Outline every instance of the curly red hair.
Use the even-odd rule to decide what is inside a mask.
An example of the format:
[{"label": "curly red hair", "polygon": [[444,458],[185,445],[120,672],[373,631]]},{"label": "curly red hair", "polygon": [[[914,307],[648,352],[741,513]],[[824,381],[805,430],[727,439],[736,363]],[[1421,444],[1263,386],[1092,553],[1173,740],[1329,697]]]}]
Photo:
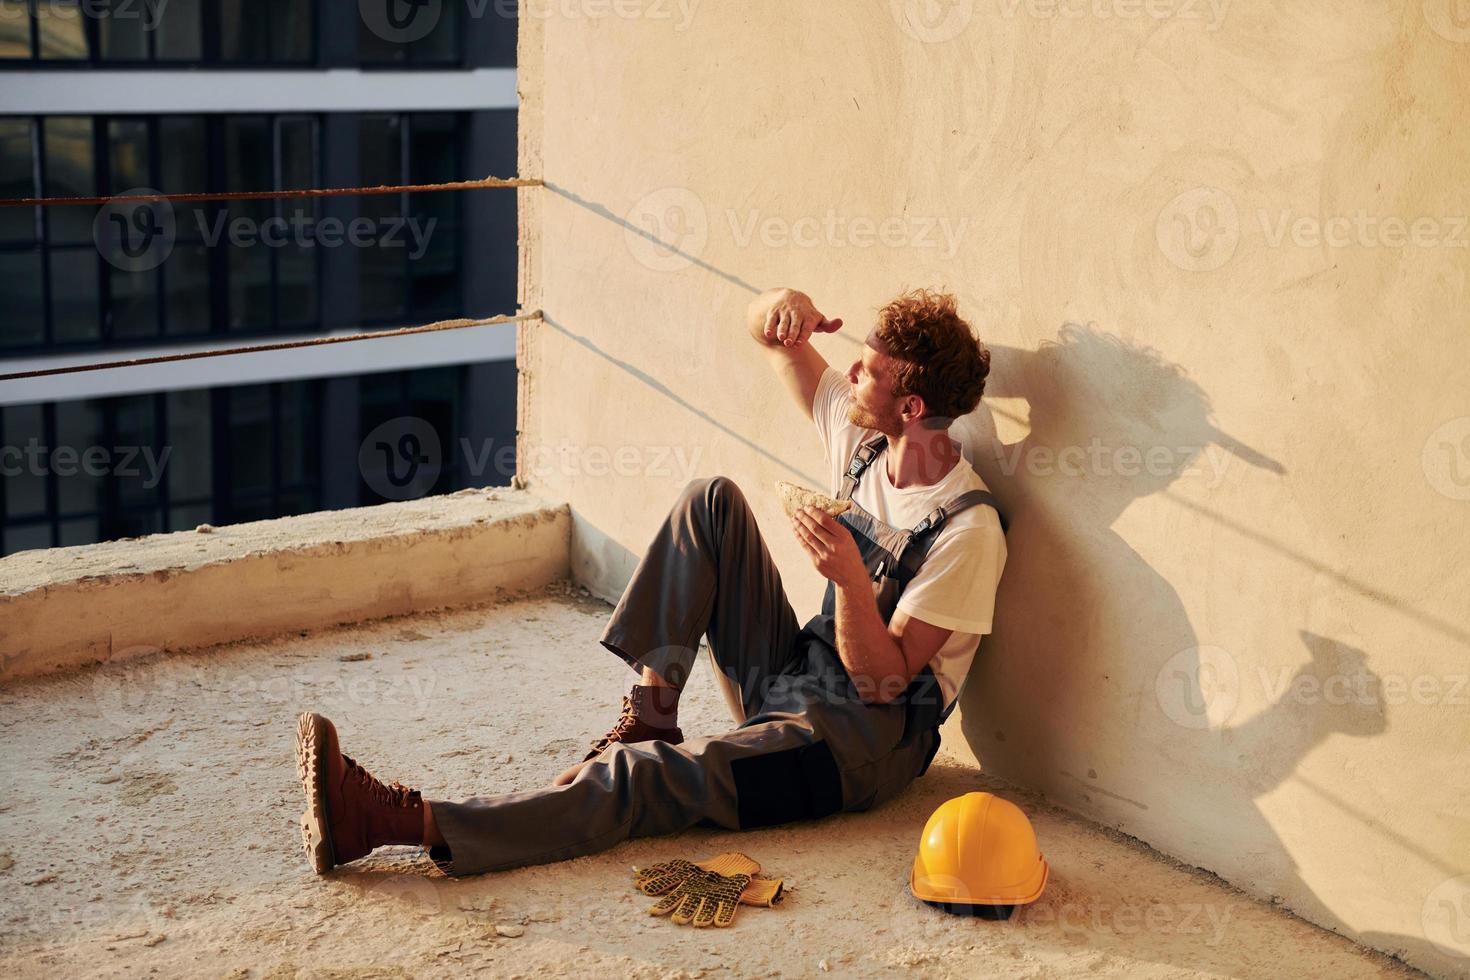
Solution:
[{"label": "curly red hair", "polygon": [[990,353],[966,320],[959,316],[954,295],[925,289],[907,291],[879,310],[877,325],[873,332],[877,348],[894,359],[894,396],[914,394],[924,399],[928,417],[949,422],[973,411],[982,397],[990,367]]}]

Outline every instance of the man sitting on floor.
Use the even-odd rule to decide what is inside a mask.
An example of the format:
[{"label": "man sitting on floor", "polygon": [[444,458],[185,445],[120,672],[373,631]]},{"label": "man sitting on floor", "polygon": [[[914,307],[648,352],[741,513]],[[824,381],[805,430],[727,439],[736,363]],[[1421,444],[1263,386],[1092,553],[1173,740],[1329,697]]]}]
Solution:
[{"label": "man sitting on floor", "polygon": [[[947,295],[915,290],[887,304],[844,378],[808,342],[813,333],[838,331],[843,321],[824,317],[804,293],[783,288],[762,294],[750,305],[748,329],[804,412],[814,421],[826,452],[833,496],[852,505],[837,518],[810,506],[791,516],[792,532],[828,584],[822,612],[800,627],[742,490],[725,476],[695,480],[684,488],[635,571],[600,641],[640,674],[614,727],[549,787],[453,802],[429,801],[402,785],[385,786],[340,751],[335,728],[322,716],[306,713],[298,721],[298,764],[307,802],[302,824],[306,852],[319,873],[365,855],[380,845],[423,843],[446,871],[462,875],[567,859],[606,849],[628,838],[676,833],[700,822],[740,830],[870,808],[894,796],[927,769],[981,639],[990,630],[995,593],[1007,552],[996,502],[947,432],[952,421],[976,408],[985,386],[990,356]],[[677,705],[703,635],[708,637],[715,674],[738,727],[725,734],[685,741],[677,723]]]}]

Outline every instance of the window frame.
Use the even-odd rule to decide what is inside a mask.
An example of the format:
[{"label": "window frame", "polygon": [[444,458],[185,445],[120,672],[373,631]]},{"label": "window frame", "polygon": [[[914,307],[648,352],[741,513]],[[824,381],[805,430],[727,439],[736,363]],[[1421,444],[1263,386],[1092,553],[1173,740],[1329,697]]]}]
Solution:
[{"label": "window frame", "polygon": [[[162,69],[267,70],[318,68],[323,66],[321,35],[324,20],[321,0],[311,0],[310,21],[311,40],[309,53],[303,58],[290,60],[268,58],[256,59],[224,60],[221,55],[221,0],[200,0],[200,57],[196,59],[158,58],[157,53],[157,31],[144,30],[144,37],[148,53],[146,58],[103,58],[101,51],[101,18],[78,15],[81,19],[88,52],[86,58],[43,58],[40,53],[41,35],[38,8],[44,0],[23,0],[26,4],[30,46],[30,56],[21,58],[0,58],[0,71],[13,70],[73,71],[82,70],[158,70]],[[131,4],[140,6],[153,0],[124,0]],[[79,8],[81,2],[96,2],[96,0],[78,0]]]},{"label": "window frame", "polygon": [[[11,555],[10,540],[16,528],[46,528],[49,548],[61,547],[62,524],[71,520],[94,519],[98,532],[97,543],[140,534],[121,522],[132,515],[150,515],[153,529],[142,534],[190,530],[193,526],[175,526],[175,508],[208,506],[211,524],[241,523],[235,512],[240,504],[231,493],[231,457],[235,449],[230,422],[230,399],[237,386],[219,386],[201,389],[207,392],[211,489],[207,497],[192,495],[175,499],[166,468],[157,485],[149,490],[153,498],[146,504],[123,504],[119,479],[113,472],[103,475],[99,507],[62,513],[60,481],[66,479],[49,466],[44,476],[44,512],[12,521],[8,515],[7,485],[0,479],[0,556]],[[294,514],[321,511],[325,494],[324,459],[326,380],[315,378],[263,383],[268,386],[271,464],[269,489],[250,497],[267,501],[273,516],[283,516],[280,503],[289,494],[304,494],[308,505]],[[169,390],[80,400],[97,402],[101,421],[99,442],[117,463],[119,416],[123,402],[143,398],[150,399],[154,454],[171,445]],[[302,454],[307,463],[303,480],[288,483],[282,481],[282,401],[286,385],[301,385],[309,417],[301,426],[304,443]],[[65,402],[39,402],[42,418],[41,442],[51,455],[62,445],[58,435],[57,408]],[[4,431],[5,413],[36,404],[0,407],[0,432]],[[74,446],[79,457],[88,447]],[[456,385],[463,385],[462,375],[456,375]],[[141,466],[139,455],[131,465]],[[462,403],[462,390],[455,397]]]},{"label": "window frame", "polygon": [[[29,56],[14,58],[0,58],[0,73],[10,70],[72,71],[101,69],[130,71],[147,70],[200,69],[220,71],[264,71],[337,67],[340,63],[333,58],[331,64],[322,38],[327,16],[323,0],[311,0],[309,53],[302,58],[289,60],[272,58],[226,60],[222,57],[223,41],[221,0],[200,0],[199,58],[158,58],[156,31],[145,31],[146,58],[103,58],[101,51],[101,18],[81,16],[88,55],[83,58],[42,58],[40,53],[41,37],[38,8],[45,0],[20,0],[26,5],[26,22],[29,33]],[[471,65],[469,10],[456,0],[443,0],[455,13],[455,35],[451,57],[443,60],[423,60],[362,57],[361,31],[367,28],[360,22],[350,41],[351,55],[346,65],[372,71],[432,71],[465,69]],[[512,36],[516,30],[516,18],[501,18]],[[124,0],[139,6],[152,0]]]},{"label": "window frame", "polygon": [[[405,247],[403,258],[403,281],[402,314],[377,314],[363,310],[360,317],[361,325],[376,327],[424,322],[424,316],[463,316],[465,306],[464,293],[465,257],[467,246],[462,192],[455,192],[455,254],[453,266],[454,294],[450,303],[442,310],[422,307],[414,301],[413,261]],[[445,116],[451,119],[455,141],[454,154],[454,171],[460,174],[467,173],[469,116],[463,112],[448,110],[372,112],[358,113],[359,131],[362,122],[372,118],[398,118],[400,122],[399,169],[400,183],[407,185],[417,183],[412,168],[414,119],[425,116]],[[395,196],[399,215],[406,220],[416,217],[410,207],[414,192],[401,192]],[[363,274],[359,268],[359,281]]]},{"label": "window frame", "polygon": [[[321,246],[308,250],[315,283],[311,314],[305,321],[283,323],[280,315],[281,249],[269,250],[271,313],[268,324],[230,330],[230,244],[224,239],[211,246],[197,234],[178,234],[175,244],[204,246],[209,280],[209,322],[204,330],[170,332],[168,294],[170,262],[166,260],[152,270],[155,303],[154,330],[146,336],[120,337],[115,333],[112,274],[115,270],[94,244],[54,243],[48,239],[52,208],[32,208],[32,238],[0,241],[0,254],[25,253],[39,256],[41,280],[41,342],[12,344],[0,333],[0,358],[32,354],[149,347],[211,340],[274,337],[286,334],[321,332],[324,328],[324,259]],[[48,121],[60,119],[83,119],[91,122],[93,194],[106,195],[112,186],[111,127],[115,121],[143,121],[147,128],[149,187],[163,188],[160,133],[163,119],[196,119],[202,122],[206,161],[206,187],[167,190],[217,190],[226,187],[225,132],[231,119],[265,119],[271,142],[271,172],[265,183],[280,188],[284,172],[282,124],[289,120],[306,120],[311,128],[311,185],[320,186],[324,166],[326,129],[321,113],[278,112],[274,113],[97,114],[3,115],[0,119],[27,121],[31,130],[31,196],[48,196],[45,146]],[[58,340],[51,254],[81,250],[93,254],[97,276],[96,335],[82,340]],[[282,217],[287,208],[310,206],[315,220],[321,220],[321,204],[310,198],[304,206],[286,197],[271,200],[271,216]],[[197,205],[214,227],[229,220],[229,202],[215,201]],[[194,204],[176,210],[181,223]]]}]

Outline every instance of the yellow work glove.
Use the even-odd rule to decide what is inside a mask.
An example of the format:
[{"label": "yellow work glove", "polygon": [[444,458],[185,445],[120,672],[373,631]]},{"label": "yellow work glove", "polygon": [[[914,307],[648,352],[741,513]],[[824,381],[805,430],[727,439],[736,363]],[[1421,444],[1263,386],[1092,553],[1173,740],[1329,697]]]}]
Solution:
[{"label": "yellow work glove", "polygon": [[756,878],[760,865],[742,853],[730,852],[696,863],[680,859],[657,863],[636,873],[634,885],[646,894],[666,896],[648,910],[653,915],[670,914],[674,923],[724,927],[730,926],[738,903],[772,908],[782,901],[784,894],[781,879]]}]

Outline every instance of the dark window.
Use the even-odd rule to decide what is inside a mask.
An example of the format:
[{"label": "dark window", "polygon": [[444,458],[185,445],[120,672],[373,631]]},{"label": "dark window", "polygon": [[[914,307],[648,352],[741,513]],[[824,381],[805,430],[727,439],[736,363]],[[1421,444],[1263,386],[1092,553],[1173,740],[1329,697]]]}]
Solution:
[{"label": "dark window", "polygon": [[[0,322],[0,351],[123,346],[232,332],[258,334],[315,329],[320,322],[319,252],[311,235],[318,208],[315,201],[267,200],[246,202],[155,205],[159,210],[61,206],[38,209],[0,209],[0,299],[7,314]],[[0,193],[7,197],[123,195],[146,187],[179,191],[305,189],[319,184],[319,124],[313,116],[178,116],[0,118]],[[141,247],[172,222],[172,236],[160,239],[155,260],[127,261],[129,247]],[[231,221],[249,219],[244,233],[232,236]]]},{"label": "dark window", "polygon": [[[230,330],[256,332],[311,325],[317,321],[318,251],[311,243],[310,232],[318,209],[312,200],[279,199],[229,202],[227,210],[230,227],[247,220],[250,237],[229,243]],[[309,116],[289,117],[234,117],[227,119],[225,136],[226,190],[238,191],[309,188],[316,185],[316,121]]]},{"label": "dark window", "polygon": [[199,62],[203,57],[203,21],[202,0],[170,0],[159,16],[154,35],[154,58],[159,61]]},{"label": "dark window", "polygon": [[223,522],[234,523],[312,511],[320,506],[320,485],[317,462],[320,458],[318,425],[322,385],[313,380],[234,387],[223,391],[222,399],[228,448],[224,461],[228,497],[216,501]]},{"label": "dark window", "polygon": [[243,68],[355,63],[380,69],[496,65],[513,66],[516,32],[515,4],[501,0],[425,2],[421,0],[342,0],[327,6],[316,0],[29,0],[0,0],[0,66],[141,68],[161,63],[216,68]]},{"label": "dark window", "polygon": [[[0,194],[9,199],[36,196],[34,123],[29,118],[0,118]],[[0,208],[0,246],[10,243],[32,243],[36,237],[36,229],[40,208]]]},{"label": "dark window", "polygon": [[31,59],[33,30],[28,8],[28,0],[0,0],[0,60],[14,60]]},{"label": "dark window", "polygon": [[[316,236],[322,208],[314,198],[154,205],[0,209],[0,297],[8,314],[0,323],[0,352],[146,345],[175,339],[313,331],[323,322],[322,261],[327,247],[351,250],[350,260],[340,265],[347,277],[355,275],[362,321],[374,324],[419,323],[463,314],[462,279],[465,195],[456,192],[355,197],[334,215],[326,245]],[[10,197],[120,195],[146,188],[176,191],[301,189],[322,185],[322,126],[318,117],[305,115],[178,116],[0,117],[0,193]],[[443,182],[462,177],[470,116],[456,113],[366,114],[358,117],[358,178],[365,184]],[[126,261],[150,241],[164,243],[143,261]],[[367,244],[355,244],[363,226],[369,231]]]},{"label": "dark window", "polygon": [[[422,321],[449,315],[459,309],[460,223],[461,195],[450,193],[405,194],[362,198],[361,213],[372,220],[379,233],[378,245],[363,250],[360,260],[362,314],[369,322]],[[364,184],[434,183],[457,179],[461,169],[458,117],[449,113],[366,115],[360,121],[359,148]]]},{"label": "dark window", "polygon": [[219,48],[221,61],[251,63],[302,63],[314,60],[315,37],[314,33],[315,5],[304,0],[219,0]]},{"label": "dark window", "polygon": [[213,520],[213,428],[211,414],[211,393],[207,388],[170,392],[165,395],[165,415],[168,435],[167,444],[169,454],[166,466],[166,490],[169,502],[168,526],[170,530],[188,529]]},{"label": "dark window", "polygon": [[104,15],[96,18],[101,60],[109,62],[136,62],[149,60],[149,53],[151,28],[145,30],[144,18],[149,14],[148,6],[139,0],[131,4],[121,3],[111,4]]},{"label": "dark window", "polygon": [[36,32],[38,39],[40,57],[44,59],[83,60],[88,57],[89,47],[86,31],[86,24],[78,0],[46,0],[33,5]]},{"label": "dark window", "polygon": [[159,62],[231,67],[311,64],[316,61],[316,26],[318,4],[312,0],[30,0],[0,0],[0,62],[32,61],[50,65],[71,63],[113,67],[144,66]]},{"label": "dark window", "polygon": [[74,545],[164,531],[190,529],[202,523],[232,523],[313,511],[321,508],[320,454],[321,381],[299,381],[215,389],[200,389],[0,408],[0,449],[5,478],[0,483],[0,512],[3,516],[3,555],[31,548]]},{"label": "dark window", "polygon": [[[382,474],[363,470],[354,454],[323,454],[325,383],[306,380],[0,408],[0,461],[5,466],[0,491],[0,555],[32,548],[73,545],[164,531],[188,530],[202,523],[228,524],[315,511],[321,509],[324,458],[356,470],[359,504],[383,502],[370,484],[382,485]],[[424,460],[415,495],[445,493],[485,482],[469,471],[459,446],[464,429],[466,367],[448,366],[358,376],[358,441],[386,422],[402,419],[420,420],[435,432],[441,452]]]},{"label": "dark window", "polygon": [[395,456],[400,447],[394,441],[398,434],[413,432],[422,419],[437,435],[439,450],[436,454],[423,447],[419,459],[412,462],[415,496],[441,494],[465,486],[459,439],[461,434],[462,390],[466,369],[460,365],[366,375],[359,378],[359,440],[364,440],[383,424],[398,421],[391,429],[382,455],[367,453],[360,469],[359,504],[369,505],[400,497],[385,498],[374,488],[392,485],[387,475],[391,468],[400,478],[408,478],[408,462]]},{"label": "dark window", "polygon": [[[372,0],[363,7],[358,30],[359,59],[362,64],[390,66],[452,65],[461,62],[461,21],[468,4],[450,0],[437,5],[414,0]],[[496,17],[496,0],[485,0],[480,16]],[[508,24],[511,31],[516,29],[512,19]]]}]

